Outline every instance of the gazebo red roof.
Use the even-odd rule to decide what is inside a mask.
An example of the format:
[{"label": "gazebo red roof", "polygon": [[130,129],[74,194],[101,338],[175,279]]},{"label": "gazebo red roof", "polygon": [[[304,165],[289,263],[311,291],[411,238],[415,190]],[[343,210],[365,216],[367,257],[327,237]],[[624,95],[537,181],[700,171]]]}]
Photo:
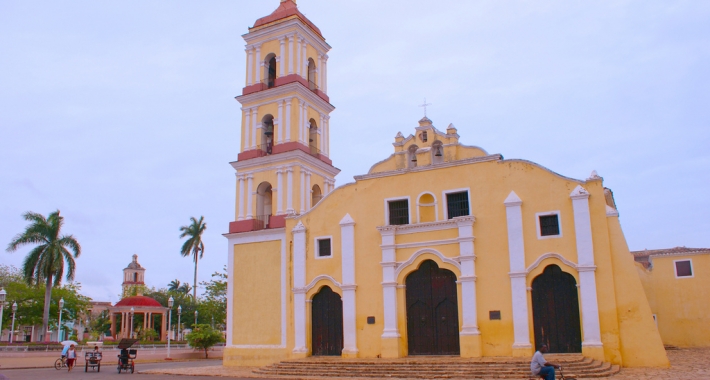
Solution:
[{"label": "gazebo red roof", "polygon": [[323,37],[320,30],[304,15],[299,11],[295,2],[291,0],[287,0],[281,2],[279,7],[272,13],[268,16],[258,19],[254,25],[253,28],[259,27],[285,18],[296,15],[298,17],[305,23],[316,33],[322,38]]},{"label": "gazebo red roof", "polygon": [[163,307],[159,302],[154,299],[150,297],[144,296],[133,296],[124,298],[118,302],[114,305],[115,307],[122,306],[145,307]]}]

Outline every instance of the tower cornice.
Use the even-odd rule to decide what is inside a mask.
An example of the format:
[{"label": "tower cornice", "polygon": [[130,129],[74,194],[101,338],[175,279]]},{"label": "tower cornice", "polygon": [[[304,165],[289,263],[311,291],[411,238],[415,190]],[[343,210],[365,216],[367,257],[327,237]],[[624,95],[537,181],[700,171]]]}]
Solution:
[{"label": "tower cornice", "polygon": [[248,45],[267,42],[273,40],[277,40],[284,37],[289,37],[295,34],[299,34],[303,37],[307,38],[309,44],[316,46],[320,51],[327,52],[332,48],[325,40],[303,24],[298,18],[294,18],[282,22],[278,24],[252,31],[241,36]]},{"label": "tower cornice", "polygon": [[335,107],[308,89],[298,82],[294,82],[272,88],[271,89],[260,91],[245,95],[236,96],[235,99],[241,103],[243,107],[248,108],[256,107],[267,104],[273,103],[275,97],[285,100],[290,97],[297,97],[313,105],[315,105],[328,113],[333,111]]}]

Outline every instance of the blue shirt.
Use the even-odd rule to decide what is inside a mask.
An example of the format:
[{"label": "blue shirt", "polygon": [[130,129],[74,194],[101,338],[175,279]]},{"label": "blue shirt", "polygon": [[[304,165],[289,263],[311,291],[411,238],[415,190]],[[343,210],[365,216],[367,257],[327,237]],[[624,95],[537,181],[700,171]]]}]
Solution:
[{"label": "blue shirt", "polygon": [[67,346],[64,346],[61,354],[62,356],[66,356],[67,352],[68,351],[70,346],[69,345],[65,345]]}]

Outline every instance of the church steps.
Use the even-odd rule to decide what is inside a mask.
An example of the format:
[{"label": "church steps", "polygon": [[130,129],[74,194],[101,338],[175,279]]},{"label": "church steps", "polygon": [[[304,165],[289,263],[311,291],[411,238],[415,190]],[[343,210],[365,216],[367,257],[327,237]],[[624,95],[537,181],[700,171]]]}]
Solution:
[{"label": "church steps", "polygon": [[[285,361],[254,370],[256,374],[270,376],[296,378],[340,377],[433,379],[444,378],[474,379],[481,378],[520,379],[529,377],[529,361],[516,358],[464,359],[443,358],[439,360],[428,358],[410,358],[399,360],[372,360],[317,358]],[[577,355],[571,356],[550,356],[549,360],[561,364],[565,370],[566,374],[581,378],[603,378],[611,376],[619,371],[619,367]]]}]

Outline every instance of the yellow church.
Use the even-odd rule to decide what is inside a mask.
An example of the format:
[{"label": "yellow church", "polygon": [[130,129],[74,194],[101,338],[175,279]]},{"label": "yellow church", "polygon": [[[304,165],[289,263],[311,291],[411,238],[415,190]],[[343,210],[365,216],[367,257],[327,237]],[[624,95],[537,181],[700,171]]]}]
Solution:
[{"label": "yellow church", "polygon": [[[258,20],[243,37],[246,42],[246,84],[237,99],[242,107],[241,147],[237,161],[230,163],[236,171],[235,219],[228,231],[228,316],[224,366],[260,365],[309,356],[339,356],[345,358],[397,358],[420,355],[449,355],[467,358],[505,356],[530,357],[541,342],[557,353],[579,353],[590,358],[624,366],[668,366],[668,360],[635,266],[622,231],[611,192],[596,173],[583,180],[565,177],[535,163],[488,153],[482,148],[463,144],[455,126],[439,128],[426,117],[412,124],[411,134],[396,133],[393,152],[350,183],[335,188],[337,169],[330,160],[331,113],[334,109],[328,95],[328,45],[321,31],[298,10],[295,0],[283,0],[274,12]],[[338,127],[331,129],[337,139]]]}]

